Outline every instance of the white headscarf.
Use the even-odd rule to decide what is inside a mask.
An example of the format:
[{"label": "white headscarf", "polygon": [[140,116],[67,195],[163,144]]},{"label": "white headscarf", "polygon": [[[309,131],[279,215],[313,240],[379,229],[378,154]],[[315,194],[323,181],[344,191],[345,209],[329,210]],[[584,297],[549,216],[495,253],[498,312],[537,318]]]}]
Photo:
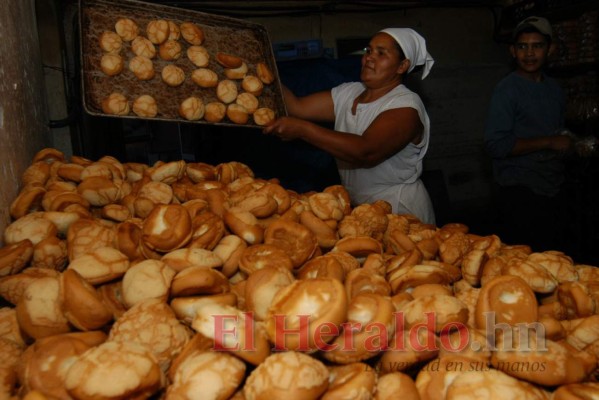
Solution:
[{"label": "white headscarf", "polygon": [[380,31],[388,34],[395,39],[403,51],[406,58],[410,60],[410,65],[408,73],[412,71],[417,65],[424,65],[421,79],[424,79],[429,73],[434,63],[434,60],[431,55],[427,52],[425,39],[411,28],[388,28]]}]

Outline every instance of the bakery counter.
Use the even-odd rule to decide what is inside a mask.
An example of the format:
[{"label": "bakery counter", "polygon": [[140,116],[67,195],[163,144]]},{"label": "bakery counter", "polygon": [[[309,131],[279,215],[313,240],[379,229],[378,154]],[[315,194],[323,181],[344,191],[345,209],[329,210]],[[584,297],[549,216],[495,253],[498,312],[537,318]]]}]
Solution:
[{"label": "bakery counter", "polygon": [[496,234],[479,235],[460,221],[439,226],[424,224],[412,215],[392,214],[389,203],[352,204],[345,187],[335,184],[318,191],[300,192],[287,189],[277,178],[261,179],[250,166],[236,160],[215,164],[179,160],[149,164],[121,161],[109,155],[93,160],[47,148],[38,152],[21,178],[21,190],[10,206],[11,222],[4,231],[4,245],[0,250],[0,296],[5,303],[0,309],[0,393],[7,398],[42,399],[125,399],[136,398],[197,399],[339,399],[343,398],[396,399],[399,392],[406,399],[494,399],[499,392],[506,398],[545,399],[596,398],[599,349],[599,270],[560,251],[533,252],[526,243],[504,243]]}]

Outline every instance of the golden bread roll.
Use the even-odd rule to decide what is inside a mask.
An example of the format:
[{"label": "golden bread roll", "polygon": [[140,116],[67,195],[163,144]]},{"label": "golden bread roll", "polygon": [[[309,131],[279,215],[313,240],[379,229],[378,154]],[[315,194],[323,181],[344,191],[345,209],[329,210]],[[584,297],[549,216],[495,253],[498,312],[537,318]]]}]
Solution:
[{"label": "golden bread roll", "polygon": [[224,70],[224,74],[227,79],[236,80],[242,80],[246,75],[248,71],[248,67],[246,63],[242,61],[242,63],[239,67],[235,68],[225,68]]},{"label": "golden bread roll", "polygon": [[237,86],[235,82],[229,79],[225,79],[220,81],[217,85],[216,92],[218,99],[222,102],[226,104],[232,103],[237,98],[238,92]]},{"label": "golden bread roll", "polygon": [[[225,293],[222,293],[210,295],[204,295],[180,297],[176,297],[171,300],[169,304],[175,313],[178,319],[189,325],[192,323],[197,311],[207,303],[214,303],[227,306],[237,307],[238,303],[236,294],[232,292]],[[198,333],[197,335],[202,335]]]},{"label": "golden bread roll", "polygon": [[210,57],[208,50],[203,46],[189,46],[186,52],[188,58],[195,66],[200,67],[206,67],[209,65]]},{"label": "golden bread roll", "polygon": [[210,102],[206,104],[205,109],[204,119],[209,122],[216,123],[221,122],[225,116],[226,112],[226,105],[220,102]]},{"label": "golden bread roll", "polygon": [[454,330],[465,326],[468,319],[468,307],[454,296],[436,294],[416,298],[405,306],[402,310],[405,316],[406,327],[410,327],[421,324],[427,324],[428,320],[428,315],[435,315],[435,320],[432,326],[427,325],[427,328],[432,330],[438,333],[442,332],[446,334]]},{"label": "golden bread roll", "polygon": [[175,40],[167,39],[164,43],[160,44],[159,49],[159,56],[164,60],[169,61],[173,61],[179,59],[181,55],[182,50],[182,46],[179,42]]},{"label": "golden bread roll", "polygon": [[164,42],[168,39],[170,30],[169,23],[165,20],[160,19],[158,20],[153,20],[148,23],[146,29],[146,34],[148,39],[154,44],[160,44]]},{"label": "golden bread roll", "polygon": [[269,267],[281,268],[289,270],[293,270],[293,264],[291,259],[287,253],[282,249],[273,245],[261,243],[248,246],[241,254],[239,261],[239,267],[242,272],[249,275],[258,270]]},{"label": "golden bread roll", "polygon": [[382,254],[382,244],[378,241],[368,236],[359,236],[353,237],[345,237],[337,241],[333,247],[332,252],[341,251],[348,253],[357,258],[363,258],[371,254]]},{"label": "golden bread roll", "polygon": [[[347,305],[347,299],[343,285],[338,280],[331,278],[316,278],[318,279],[297,280],[277,292],[269,308],[265,322],[266,332],[275,349],[309,352],[320,350],[329,342],[335,338],[331,335],[322,335],[321,324],[326,322],[331,329],[339,329],[339,325],[346,321]],[[300,333],[299,325],[308,326],[308,331]]]},{"label": "golden bread roll", "polygon": [[200,68],[193,71],[191,77],[194,83],[196,83],[198,86],[206,88],[215,87],[218,85],[218,75],[213,71],[207,68]]},{"label": "golden bread roll", "polygon": [[246,309],[253,313],[255,319],[259,321],[264,321],[267,317],[269,309],[274,297],[279,290],[289,285],[295,280],[289,269],[269,266],[255,271],[249,274],[245,287],[245,299]]},{"label": "golden bread roll", "polygon": [[202,295],[220,294],[229,292],[229,281],[222,273],[215,269],[202,267],[203,266],[193,265],[176,273],[171,283],[170,292],[170,297],[180,297]]},{"label": "golden bread roll", "polygon": [[498,323],[505,323],[511,326],[520,323],[531,323],[536,322],[538,317],[537,308],[537,301],[533,291],[527,283],[521,278],[514,276],[507,275],[494,278],[484,284],[481,289],[476,308],[476,327],[482,330],[486,330],[488,326],[493,326]]},{"label": "golden bread roll", "polygon": [[172,378],[172,382],[166,390],[166,396],[169,398],[187,398],[189,393],[204,393],[204,396],[210,394],[212,399],[217,400],[226,400],[230,398],[242,383],[245,376],[246,366],[239,358],[224,352],[196,352],[185,359],[178,367]]},{"label": "golden bread roll", "polygon": [[244,398],[248,400],[271,399],[316,400],[325,392],[329,384],[329,372],[326,367],[321,361],[302,353],[289,351],[272,354],[249,375],[243,389]]},{"label": "golden bread roll", "polygon": [[163,81],[168,85],[172,87],[175,87],[180,85],[184,82],[185,78],[185,72],[179,67],[173,64],[169,64],[162,69],[161,76]]},{"label": "golden bread roll", "polygon": [[14,344],[16,348],[23,350],[26,346],[25,341],[21,332],[18,322],[15,308],[11,307],[0,307],[0,340],[4,340],[10,342]]},{"label": "golden bread roll", "polygon": [[247,123],[249,119],[249,111],[242,105],[236,103],[232,103],[227,106],[226,115],[233,123],[237,124],[242,125]]},{"label": "golden bread roll", "polygon": [[373,400],[396,400],[399,392],[401,394],[401,398],[405,400],[427,400],[421,397],[414,381],[409,375],[399,372],[392,372],[379,377],[376,384],[376,392]]},{"label": "golden bread roll", "polygon": [[115,24],[115,30],[118,35],[125,41],[129,42],[136,38],[139,34],[139,28],[137,24],[132,19],[126,18],[120,18]]},{"label": "golden bread roll", "polygon": [[253,94],[255,96],[261,96],[263,89],[263,84],[261,80],[257,77],[253,75],[246,74],[243,78],[241,85],[242,89],[249,93]]},{"label": "golden bread roll", "polygon": [[[437,358],[427,363],[418,373],[415,379],[415,387],[417,391],[418,398],[422,400],[432,400],[441,398],[445,398],[445,394],[449,385],[458,375],[477,367],[477,364],[468,358],[455,355],[451,355],[443,358]],[[481,369],[487,366],[480,366]]]},{"label": "golden bread roll", "polygon": [[111,311],[102,301],[102,297],[91,284],[86,281],[75,269],[68,269],[61,274],[61,289],[62,311],[69,322],[79,330],[86,331],[98,329],[106,325],[113,319],[113,315]]},{"label": "golden bread roll", "polygon": [[223,264],[223,260],[210,250],[199,248],[191,248],[187,247],[171,251],[162,256],[161,260],[176,272],[179,272],[187,268],[194,266],[198,266],[204,268],[220,268]]},{"label": "golden bread roll", "polygon": [[30,267],[34,267],[54,269],[60,271],[64,269],[68,262],[67,244],[65,240],[60,239],[54,235],[41,241],[34,246]]},{"label": "golden bread roll", "polygon": [[146,218],[143,223],[142,230],[142,239],[145,244],[152,249],[159,252],[168,252],[185,246],[191,238],[192,230],[191,219],[186,209],[182,206],[178,204],[171,204],[167,205],[159,205],[154,208]]},{"label": "golden bread roll", "polygon": [[107,53],[102,56],[100,64],[101,69],[105,74],[109,76],[113,76],[117,75],[123,71],[124,67],[124,60],[120,55],[111,53]]},{"label": "golden bread roll", "polygon": [[136,56],[140,56],[145,57],[151,59],[156,56],[156,50],[155,45],[147,38],[142,36],[138,36],[131,42],[131,49]]},{"label": "golden bread roll", "polygon": [[101,104],[102,110],[105,114],[118,115],[125,115],[129,114],[130,110],[129,103],[127,99],[124,95],[120,93],[114,92],[107,97],[103,99]]},{"label": "golden bread roll", "polygon": [[294,268],[298,268],[314,255],[318,246],[318,242],[315,234],[302,224],[284,219],[279,219],[272,222],[265,231],[264,236],[264,243],[276,246],[282,249],[288,254],[292,261]]},{"label": "golden bread roll", "polygon": [[[366,360],[376,356],[386,349],[395,329],[394,305],[389,297],[373,293],[362,293],[353,297],[349,302],[347,310],[347,325],[344,324],[342,333],[329,343],[329,347],[323,355],[325,359],[338,364],[350,364]],[[385,331],[380,337],[372,334],[376,331],[380,332]],[[349,347],[347,340],[351,336],[351,347]]]},{"label": "golden bread roll", "polygon": [[256,73],[259,79],[265,84],[270,84],[275,81],[274,80],[274,75],[269,67],[263,62],[261,62],[257,64],[256,69]]},{"label": "golden bread roll", "polygon": [[180,29],[181,35],[189,44],[197,46],[201,45],[204,41],[205,37],[203,30],[197,25],[191,22],[184,22],[180,24]]},{"label": "golden bread roll", "polygon": [[104,31],[99,38],[99,43],[101,48],[104,52],[111,53],[119,53],[122,48],[122,40],[120,36],[116,33],[112,31]]},{"label": "golden bread roll", "polygon": [[133,111],[137,116],[142,117],[152,118],[156,116],[158,112],[158,109],[156,101],[152,96],[148,95],[141,95],[134,100],[132,108]]},{"label": "golden bread roll", "polygon": [[0,277],[19,273],[30,261],[33,256],[34,247],[32,242],[28,239],[24,239],[20,241],[0,248]]},{"label": "golden bread roll", "polygon": [[119,343],[136,342],[145,345],[155,356],[162,370],[166,372],[170,366],[172,358],[181,351],[191,338],[191,330],[180,322],[171,308],[163,301],[159,299],[147,299],[136,304],[127,310],[112,326],[107,340]]},{"label": "golden bread roll", "polygon": [[447,387],[446,398],[458,398],[466,400],[483,399],[495,399],[499,393],[503,399],[548,399],[550,394],[542,389],[523,381],[520,381],[500,371],[492,369],[475,370],[469,370],[457,375]]},{"label": "golden bread roll", "polygon": [[77,258],[82,255],[90,253],[97,249],[105,247],[112,247],[115,239],[115,232],[111,229],[92,219],[79,219],[71,224],[67,232],[68,254],[71,263]]},{"label": "golden bread roll", "polygon": [[275,119],[275,114],[273,110],[269,108],[265,107],[261,107],[256,110],[253,114],[253,119],[256,124],[257,125],[262,126],[267,125]]},{"label": "golden bread roll", "polygon": [[216,59],[219,64],[225,68],[238,68],[242,66],[243,62],[243,60],[239,57],[229,54],[221,52],[216,53]]},{"label": "golden bread roll", "polygon": [[77,191],[84,199],[88,201],[90,205],[98,207],[117,202],[121,196],[121,192],[120,188],[114,180],[99,176],[92,176],[82,181],[77,187]]},{"label": "golden bread roll", "polygon": [[105,333],[98,331],[92,332],[76,332],[56,335],[38,340],[26,350],[22,358],[22,362],[19,368],[19,374],[22,378],[22,389],[28,393],[25,398],[34,393],[43,393],[43,399],[50,398],[70,398],[65,385],[65,376],[72,362],[89,349],[104,342],[106,338]]},{"label": "golden bread roll", "polygon": [[17,319],[22,330],[26,335],[32,338],[37,339],[63,333],[69,332],[71,328],[61,308],[60,281],[58,277],[42,277],[32,281],[25,289],[16,306],[16,311]]},{"label": "golden bread roll", "polygon": [[158,392],[162,388],[165,377],[155,357],[147,346],[131,341],[123,342],[107,341],[86,352],[74,361],[71,367],[66,373],[65,380],[65,386],[69,394],[75,398],[99,398],[106,399],[147,398]]},{"label": "golden bread roll", "polygon": [[391,340],[387,349],[382,355],[376,364],[379,374],[383,375],[388,373],[410,371],[413,367],[417,367],[437,357],[439,350],[439,338],[431,331],[427,329],[409,330],[402,330],[399,324],[400,330],[396,330],[395,334]]},{"label": "golden bread roll", "polygon": [[230,231],[245,240],[249,245],[260,243],[264,240],[264,230],[258,224],[257,218],[250,212],[236,208],[232,208],[224,211],[223,220]]},{"label": "golden bread roll", "polygon": [[231,234],[223,236],[213,250],[214,254],[223,261],[222,268],[221,270],[225,276],[230,277],[234,275],[238,270],[241,257],[247,247],[247,243],[240,237],[236,235]]},{"label": "golden bread roll", "polygon": [[236,99],[235,102],[240,105],[244,107],[247,111],[247,113],[252,114],[258,109],[259,103],[258,99],[252,94],[248,92],[244,92],[239,94]]},{"label": "golden bread roll", "polygon": [[322,278],[326,277],[338,279],[338,280],[343,282],[345,279],[345,271],[341,262],[328,254],[316,256],[309,260],[297,271],[296,275],[298,279]]},{"label": "golden bread roll", "polygon": [[75,271],[80,275],[88,282],[94,285],[105,283],[122,277],[130,266],[129,260],[125,254],[112,247],[100,247],[94,249],[71,260],[67,268]]},{"label": "golden bread roll", "polygon": [[57,232],[56,226],[50,221],[44,218],[43,217],[43,212],[33,212],[35,213],[30,213],[14,221],[7,226],[4,232],[4,238],[5,244],[12,244],[20,242],[23,240],[28,239],[35,245],[41,241],[49,237],[55,236]]},{"label": "golden bread roll", "polygon": [[[214,341],[213,350],[230,352],[253,365],[260,365],[271,354],[271,346],[268,340],[261,322],[254,321],[251,314],[243,312],[238,308],[214,302],[207,302],[198,308],[191,326],[197,332]],[[223,331],[222,326],[227,326],[227,332]],[[235,335],[227,334],[234,331]]]},{"label": "golden bread roll", "polygon": [[193,121],[202,119],[205,116],[206,108],[203,102],[200,98],[191,96],[187,98],[180,104],[179,109],[179,115],[183,118]]},{"label": "golden bread roll", "polygon": [[376,390],[377,375],[373,368],[364,363],[353,363],[348,365],[334,366],[329,367],[329,387],[320,400],[339,400],[349,398],[373,398]]},{"label": "golden bread roll", "polygon": [[123,276],[122,283],[122,295],[123,301],[128,308],[130,308],[137,304],[145,301],[149,299],[156,299],[164,301],[168,298],[171,283],[176,273],[176,272],[163,262],[159,260],[147,259],[130,267]]},{"label": "golden bread roll", "polygon": [[181,32],[179,27],[174,21],[168,20],[169,29],[169,33],[168,40],[179,40],[181,35]]},{"label": "golden bread roll", "polygon": [[150,80],[155,76],[155,72],[152,60],[150,58],[143,56],[134,56],[129,62],[129,68],[139,80]]},{"label": "golden bread roll", "polygon": [[157,165],[146,171],[148,176],[150,177],[152,181],[162,182],[168,184],[172,184],[182,178],[185,171],[185,160],[174,161],[166,162],[160,165]]},{"label": "golden bread roll", "polygon": [[26,288],[30,285],[30,283],[39,278],[50,277],[58,279],[59,275],[59,271],[43,268],[29,267],[17,274],[5,276],[0,278],[0,295],[4,300],[16,306],[22,298]]}]

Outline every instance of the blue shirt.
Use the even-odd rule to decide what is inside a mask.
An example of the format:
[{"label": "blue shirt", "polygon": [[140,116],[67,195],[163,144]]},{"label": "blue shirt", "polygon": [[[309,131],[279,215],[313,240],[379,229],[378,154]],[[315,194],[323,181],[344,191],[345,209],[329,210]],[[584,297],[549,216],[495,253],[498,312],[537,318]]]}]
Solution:
[{"label": "blue shirt", "polygon": [[517,138],[530,138],[554,135],[563,127],[564,121],[565,98],[562,90],[556,80],[544,75],[540,82],[532,81],[513,72],[497,83],[492,97],[484,137],[486,149],[493,159],[493,173],[498,184],[502,186],[526,186],[539,195],[553,196],[558,192],[564,180],[564,163],[552,150],[544,150],[511,157],[509,153],[514,146]]}]

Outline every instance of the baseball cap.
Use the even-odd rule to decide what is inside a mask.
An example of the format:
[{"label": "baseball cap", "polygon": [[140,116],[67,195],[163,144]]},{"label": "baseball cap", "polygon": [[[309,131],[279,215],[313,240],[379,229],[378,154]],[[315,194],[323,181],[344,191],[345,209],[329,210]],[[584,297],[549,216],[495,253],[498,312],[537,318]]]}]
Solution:
[{"label": "baseball cap", "polygon": [[526,29],[531,28],[535,30],[544,35],[548,35],[551,40],[553,33],[551,25],[547,19],[540,17],[534,16],[530,16],[525,19],[518,24],[514,30],[512,38],[515,39],[519,33]]}]

